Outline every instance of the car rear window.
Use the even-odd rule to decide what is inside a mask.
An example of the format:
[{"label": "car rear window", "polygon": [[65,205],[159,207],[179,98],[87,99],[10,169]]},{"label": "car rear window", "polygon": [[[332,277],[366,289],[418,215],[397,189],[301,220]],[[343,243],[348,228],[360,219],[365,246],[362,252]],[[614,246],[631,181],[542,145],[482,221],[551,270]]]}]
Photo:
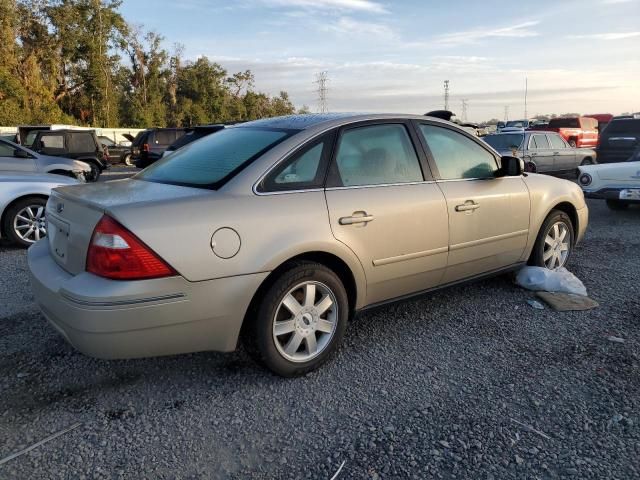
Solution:
[{"label": "car rear window", "polygon": [[80,153],[95,152],[97,147],[92,133],[77,133],[75,132],[70,135],[69,148],[70,153]]},{"label": "car rear window", "polygon": [[630,133],[636,135],[640,134],[640,119],[624,119],[620,120],[614,120],[610,122],[607,126],[605,130],[606,134]]},{"label": "car rear window", "polygon": [[578,118],[556,118],[549,121],[549,126],[553,128],[578,128],[580,127]]},{"label": "car rear window", "polygon": [[226,129],[185,146],[171,155],[160,160],[138,174],[134,178],[148,181],[203,188],[217,188],[254,160],[296,132],[297,130],[243,127]]},{"label": "car rear window", "polygon": [[522,143],[524,136],[523,134],[502,134],[500,135],[493,135],[485,136],[484,139],[487,143],[495,149],[499,151],[509,150],[513,148],[519,149]]}]

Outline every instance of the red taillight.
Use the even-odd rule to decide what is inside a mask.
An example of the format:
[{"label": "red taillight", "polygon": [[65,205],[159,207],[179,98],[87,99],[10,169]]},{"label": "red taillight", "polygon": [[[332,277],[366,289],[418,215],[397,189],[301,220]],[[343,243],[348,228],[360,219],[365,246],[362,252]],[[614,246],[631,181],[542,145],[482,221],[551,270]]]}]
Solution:
[{"label": "red taillight", "polygon": [[172,276],[177,274],[174,269],[165,262],[154,252],[133,234],[113,219],[105,215],[101,219],[96,226],[93,233],[87,255],[86,270],[101,277],[117,280],[131,280],[148,279]]},{"label": "red taillight", "polygon": [[149,144],[146,143],[142,145],[142,151],[148,153],[149,151]]}]

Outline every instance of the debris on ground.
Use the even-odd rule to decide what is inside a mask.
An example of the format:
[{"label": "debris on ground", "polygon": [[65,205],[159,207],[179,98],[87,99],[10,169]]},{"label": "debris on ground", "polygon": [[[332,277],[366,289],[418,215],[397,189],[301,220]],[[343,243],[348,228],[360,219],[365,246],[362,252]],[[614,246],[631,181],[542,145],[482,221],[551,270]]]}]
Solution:
[{"label": "debris on ground", "polygon": [[544,306],[539,302],[536,300],[527,300],[527,303],[535,309],[544,310]]},{"label": "debris on ground", "polygon": [[625,339],[620,337],[614,336],[610,336],[606,338],[608,340],[615,343],[625,343]]},{"label": "debris on ground", "polygon": [[15,458],[16,458],[50,441],[79,427],[82,423],[78,422],[62,430],[57,432],[30,446],[12,454],[4,458],[0,459],[0,465],[4,464]]},{"label": "debris on ground", "polygon": [[587,290],[583,283],[573,274],[563,267],[553,270],[540,267],[524,267],[517,272],[516,280],[516,284],[526,289],[535,291],[558,292],[587,296]]},{"label": "debris on ground", "polygon": [[543,300],[556,311],[581,311],[593,309],[599,306],[597,302],[586,296],[567,293],[547,292],[537,292],[537,296]]}]

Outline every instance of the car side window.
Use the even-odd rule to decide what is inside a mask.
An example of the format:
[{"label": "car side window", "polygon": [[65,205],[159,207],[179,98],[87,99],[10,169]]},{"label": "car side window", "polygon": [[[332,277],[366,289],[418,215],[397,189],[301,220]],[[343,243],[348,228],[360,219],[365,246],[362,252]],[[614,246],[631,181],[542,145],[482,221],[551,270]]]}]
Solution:
[{"label": "car side window", "polygon": [[417,154],[405,125],[401,124],[381,124],[352,128],[344,131],[340,139],[334,165],[331,186],[355,186],[389,184],[417,182],[424,180]]},{"label": "car side window", "polygon": [[557,135],[549,135],[547,136],[551,143],[552,148],[555,149],[563,149],[567,148],[567,145],[561,137]]},{"label": "car side window", "polygon": [[70,136],[69,147],[69,152],[74,153],[81,153],[96,152],[96,145],[92,133],[79,133],[75,132]]},{"label": "car side window", "polygon": [[14,157],[14,153],[15,147],[12,146],[8,144],[2,143],[0,143],[0,157]]},{"label": "car side window", "polygon": [[258,187],[259,192],[268,192],[300,190],[322,187],[324,182],[327,160],[333,142],[334,134],[328,134],[297,151],[289,158],[280,163],[275,169],[271,171]]},{"label": "car side window", "polygon": [[538,134],[536,135],[532,135],[529,144],[529,149],[549,149],[549,146],[546,135]]},{"label": "car side window", "polygon": [[40,147],[48,149],[64,149],[64,135],[43,135],[40,139],[40,143],[41,143]]},{"label": "car side window", "polygon": [[432,155],[441,179],[445,180],[464,179],[493,178],[498,168],[494,155],[477,143],[464,135],[448,128],[424,124],[420,124],[419,128]]}]

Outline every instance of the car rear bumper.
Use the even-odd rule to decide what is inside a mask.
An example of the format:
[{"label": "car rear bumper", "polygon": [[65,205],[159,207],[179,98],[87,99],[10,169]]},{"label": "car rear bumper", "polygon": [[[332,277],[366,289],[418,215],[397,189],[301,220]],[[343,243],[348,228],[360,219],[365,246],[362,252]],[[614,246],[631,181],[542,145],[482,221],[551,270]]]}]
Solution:
[{"label": "car rear bumper", "polygon": [[639,203],[640,201],[632,198],[621,198],[621,193],[625,190],[638,190],[640,187],[627,187],[606,187],[601,189],[595,190],[589,190],[583,189],[585,197],[595,199],[618,200],[630,203]]},{"label": "car rear bumper", "polygon": [[238,276],[199,282],[189,282],[181,277],[134,281],[116,281],[104,279],[86,272],[73,276],[58,266],[50,255],[47,240],[34,244],[28,251],[28,262],[34,296],[45,317],[68,342],[85,354],[101,358],[125,358],[148,357],[209,350],[220,351],[231,351],[235,349],[244,316],[254,293],[268,273]]}]

